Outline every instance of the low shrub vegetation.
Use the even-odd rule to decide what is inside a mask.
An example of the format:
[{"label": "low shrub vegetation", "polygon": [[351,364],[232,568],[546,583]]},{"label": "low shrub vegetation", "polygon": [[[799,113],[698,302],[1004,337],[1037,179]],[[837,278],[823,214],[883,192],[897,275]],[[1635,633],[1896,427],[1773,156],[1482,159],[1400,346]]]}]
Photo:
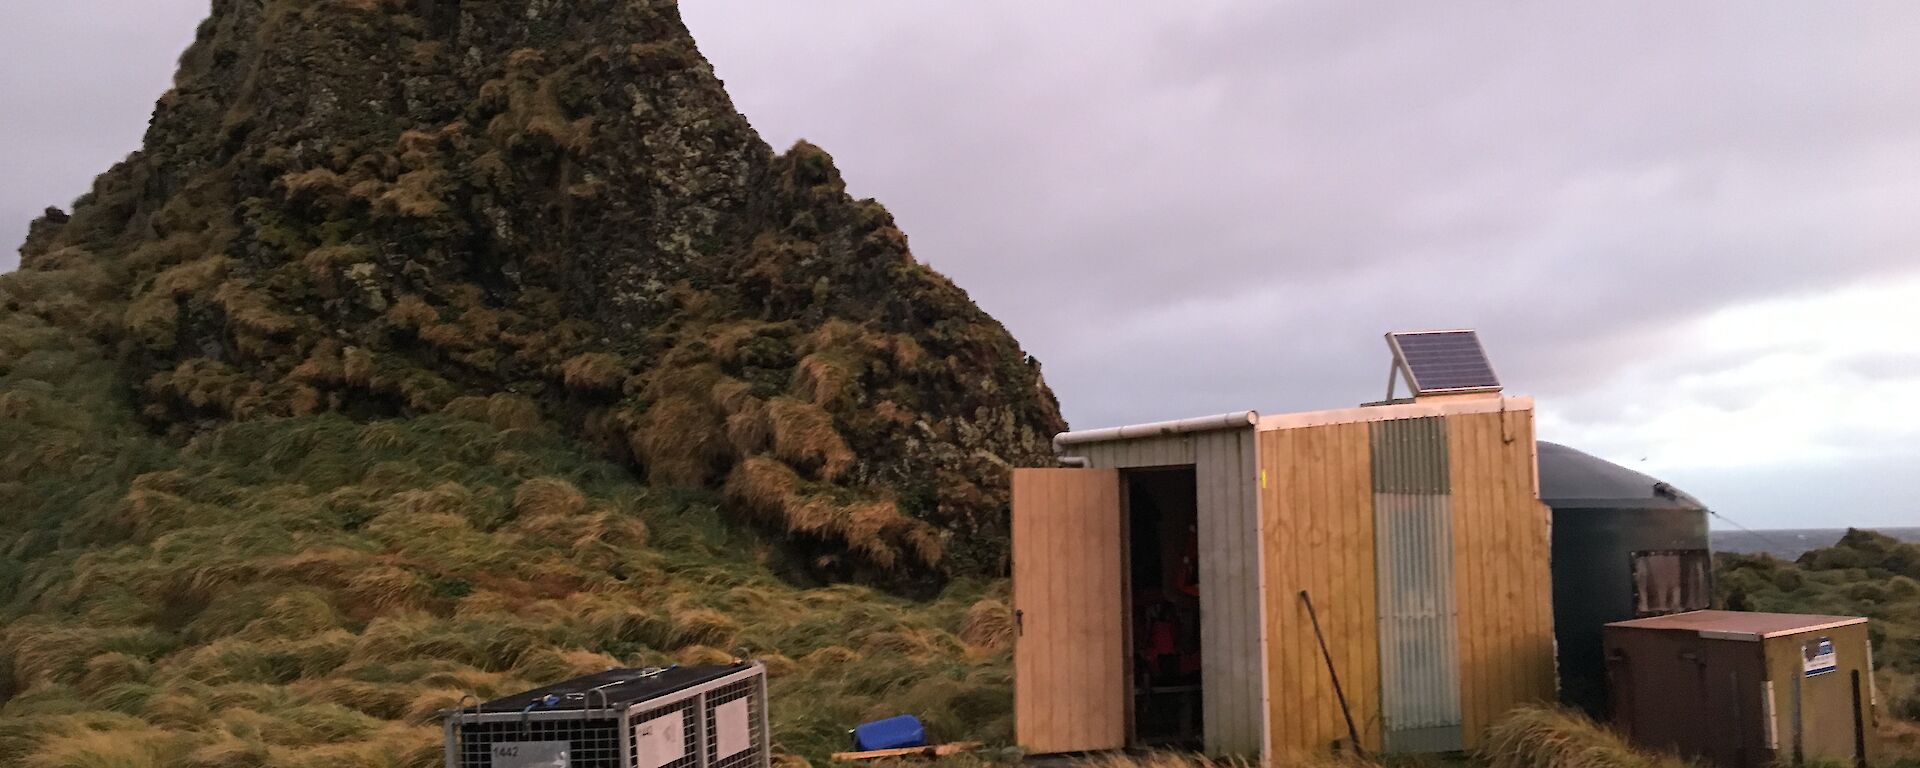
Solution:
[{"label": "low shrub vegetation", "polygon": [[1920,581],[1920,546],[1870,531],[1851,530],[1834,546],[1811,551],[1790,562],[1768,555],[1721,554],[1717,561],[1717,584],[1721,604],[1732,609],[1859,616],[1871,618],[1870,635],[1874,646],[1875,678],[1879,702],[1878,723],[1889,763],[1920,765]]}]

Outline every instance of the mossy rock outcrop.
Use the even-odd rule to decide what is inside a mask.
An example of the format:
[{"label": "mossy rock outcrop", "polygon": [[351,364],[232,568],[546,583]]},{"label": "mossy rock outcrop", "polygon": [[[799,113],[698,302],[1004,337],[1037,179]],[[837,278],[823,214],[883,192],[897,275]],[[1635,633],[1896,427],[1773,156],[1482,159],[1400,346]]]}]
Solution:
[{"label": "mossy rock outcrop", "polygon": [[[828,154],[804,142],[776,155],[738,112],[682,24],[674,3],[661,0],[217,0],[156,111],[143,148],[103,175],[70,214],[52,210],[34,225],[2,308],[86,335],[112,351],[133,409],[149,428],[181,441],[232,421],[337,413],[359,421],[446,413],[511,428],[550,423],[656,485],[725,491],[734,513],[784,537],[791,557],[817,576],[917,583],[1004,568],[1008,468],[1047,462],[1049,435],[1065,427],[1037,364],[957,286],[913,258],[903,233],[880,203],[852,199]],[[59,274],[80,287],[35,294],[32,274]]]}]

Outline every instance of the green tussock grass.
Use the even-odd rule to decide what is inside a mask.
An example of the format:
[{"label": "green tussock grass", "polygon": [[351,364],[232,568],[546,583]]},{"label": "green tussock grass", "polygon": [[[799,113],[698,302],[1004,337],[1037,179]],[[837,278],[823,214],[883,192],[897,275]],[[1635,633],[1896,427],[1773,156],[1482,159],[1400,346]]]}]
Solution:
[{"label": "green tussock grass", "polygon": [[1717,586],[1721,605],[1737,610],[1863,616],[1872,620],[1868,630],[1874,647],[1875,677],[1880,703],[1878,722],[1884,759],[1889,765],[1920,766],[1920,546],[1869,531],[1851,530],[1834,546],[1810,551],[1793,562],[1766,555],[1720,554],[1717,558]]},{"label": "green tussock grass", "polygon": [[921,715],[937,737],[1012,741],[1005,583],[957,580],[936,597],[914,600],[855,586],[815,586],[783,576],[785,557],[776,543],[727,512],[717,492],[654,489],[548,428],[481,408],[412,418],[359,421],[336,415],[262,419],[214,427],[184,439],[156,435],[140,423],[106,354],[82,336],[48,330],[34,317],[0,313],[0,335],[9,345],[0,387],[0,764],[28,766],[430,766],[439,761],[437,713],[468,696],[495,697],[611,666],[711,662],[742,654],[766,660],[773,672],[774,737],[781,752],[816,759],[843,747],[846,727],[904,711]]}]

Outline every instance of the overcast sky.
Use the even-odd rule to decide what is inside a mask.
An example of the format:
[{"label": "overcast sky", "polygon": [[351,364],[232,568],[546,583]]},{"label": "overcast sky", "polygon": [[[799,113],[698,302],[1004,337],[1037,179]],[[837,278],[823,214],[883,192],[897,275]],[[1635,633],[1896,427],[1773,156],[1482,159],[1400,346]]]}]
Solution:
[{"label": "overcast sky", "polygon": [[[1275,412],[1349,406],[1384,395],[1388,357],[1380,334],[1395,329],[1478,327],[1509,390],[1539,398],[1542,435],[1667,479],[1752,528],[1920,524],[1920,358],[1920,45],[1920,5],[1769,3],[1400,4],[1213,2],[1084,4],[970,0],[695,0],[680,7],[741,110],[776,148],[805,137],[832,152],[856,195],[880,198],[900,220],[918,257],[954,278],[1040,358],[1072,424],[1084,428],[1248,409]],[[16,245],[41,207],[67,204],[101,170],[137,145],[149,111],[206,7],[205,0],[75,0],[10,6],[0,42],[0,240]]]}]

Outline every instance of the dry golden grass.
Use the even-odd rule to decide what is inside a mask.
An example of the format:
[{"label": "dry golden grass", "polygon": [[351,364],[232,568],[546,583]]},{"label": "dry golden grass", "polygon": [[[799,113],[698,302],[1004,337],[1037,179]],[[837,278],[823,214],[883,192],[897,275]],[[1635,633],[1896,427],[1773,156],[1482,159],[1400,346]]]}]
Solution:
[{"label": "dry golden grass", "polygon": [[488,424],[499,430],[521,429],[525,430],[542,429],[547,425],[537,402],[523,396],[504,393],[489,396],[462,396],[451,399],[440,410],[448,415]]},{"label": "dry golden grass", "polygon": [[585,353],[570,358],[561,365],[562,381],[569,390],[584,394],[600,394],[617,393],[621,388],[628,374],[628,367],[619,356],[606,353]]},{"label": "dry golden grass", "polygon": [[367,262],[371,255],[361,247],[350,245],[332,245],[313,249],[301,258],[300,264],[321,289],[338,294],[344,287],[340,278],[350,265]]},{"label": "dry golden grass", "polygon": [[850,403],[850,393],[858,378],[857,369],[844,353],[834,352],[816,352],[801,359],[795,367],[790,388],[796,396],[810,403],[830,410],[844,408]]},{"label": "dry golden grass", "polygon": [[901,513],[895,501],[882,498],[866,498],[813,486],[785,463],[771,457],[757,456],[738,463],[722,489],[728,498],[742,508],[790,532],[843,543],[882,569],[898,567],[906,556],[916,557],[922,565],[938,566],[942,540],[930,527]]},{"label": "dry golden grass", "polygon": [[171,297],[151,292],[128,303],[122,318],[122,326],[130,337],[151,348],[162,349],[175,341],[178,321],[178,303]]},{"label": "dry golden grass", "polygon": [[1651,754],[1635,749],[1616,733],[1574,712],[1552,707],[1530,706],[1511,711],[1492,727],[1478,752],[1479,758],[1492,768],[1690,768],[1687,762],[1674,757]]},{"label": "dry golden grass", "polygon": [[348,183],[341,175],[326,167],[319,167],[299,172],[291,172],[282,176],[278,184],[293,198],[315,200],[329,205],[336,204],[343,199],[349,187]]},{"label": "dry golden grass", "polygon": [[513,507],[516,514],[527,517],[550,515],[570,517],[580,514],[587,508],[587,498],[577,487],[563,478],[551,477],[539,477],[522,483],[514,492]]},{"label": "dry golden grass", "polygon": [[77,686],[84,693],[97,693],[113,686],[129,683],[141,683],[147,681],[151,673],[151,664],[145,659],[122,652],[108,652],[89,658],[86,662],[84,675]]},{"label": "dry golden grass", "polygon": [[374,566],[356,574],[346,583],[344,591],[345,595],[360,604],[382,612],[422,607],[431,594],[431,587],[417,573],[393,566]]},{"label": "dry golden grass", "polygon": [[1011,648],[1016,628],[1012,609],[1003,602],[993,599],[984,599],[969,607],[960,630],[960,638],[970,645],[983,650],[994,651]]},{"label": "dry golden grass", "polygon": [[290,333],[296,329],[298,321],[293,317],[279,311],[270,296],[246,279],[232,279],[224,282],[215,291],[214,298],[226,312],[230,324],[243,334],[238,338],[245,340],[251,337],[264,337]]},{"label": "dry golden grass", "polygon": [[408,293],[397,297],[387,312],[387,321],[395,327],[415,331],[437,324],[440,320],[440,313],[417,294]]},{"label": "dry golden grass", "polygon": [[856,458],[836,429],[831,415],[815,404],[787,398],[775,398],[766,405],[775,455],[794,468],[812,474],[819,479],[829,481],[840,479],[854,465]]},{"label": "dry golden grass", "polygon": [[[431,718],[462,696],[498,697],[600,666],[722,661],[749,647],[775,671],[775,737],[790,751],[819,758],[842,745],[845,728],[902,703],[960,737],[1011,738],[1006,651],[960,642],[968,605],[1005,598],[1003,584],[964,583],[937,601],[909,602],[855,586],[803,589],[774,576],[767,564],[770,540],[737,525],[719,494],[644,487],[615,466],[587,459],[552,429],[527,429],[538,417],[512,396],[449,401],[446,414],[363,423],[325,415],[218,426],[180,448],[157,437],[121,409],[72,406],[75,397],[116,402],[112,371],[94,368],[84,387],[0,386],[9,404],[0,414],[0,531],[11,541],[52,542],[25,561],[0,556],[0,588],[15,588],[15,613],[0,617],[0,664],[9,696],[0,706],[0,765],[143,765],[150,757],[163,766],[430,765],[440,735]],[[774,515],[827,538],[870,534],[886,552],[911,553],[913,532],[884,499],[866,498],[801,477],[772,455],[745,462],[771,471]],[[393,386],[393,367],[367,352],[335,346],[304,353],[303,374],[323,386]],[[679,387],[709,416],[762,403],[739,385],[717,375]],[[198,380],[177,392],[227,396]],[[100,726],[62,726],[78,715]]]},{"label": "dry golden grass", "polygon": [[535,651],[522,658],[512,671],[517,675],[528,680],[561,680],[604,671],[622,666],[620,660],[606,654],[580,649],[547,648]]},{"label": "dry golden grass", "polygon": [[375,208],[377,212],[388,215],[420,219],[431,218],[445,214],[449,210],[443,199],[446,176],[445,172],[435,169],[423,169],[405,172],[377,198]]},{"label": "dry golden grass", "polygon": [[629,445],[636,458],[645,466],[649,482],[661,485],[695,488],[704,486],[717,474],[718,465],[730,456],[724,441],[724,424],[704,400],[680,395],[658,401],[638,418],[629,435]]},{"label": "dry golden grass", "polygon": [[735,456],[753,456],[766,450],[771,442],[773,429],[767,404],[757,399],[741,404],[728,416],[725,427],[727,438]]},{"label": "dry golden grass", "polygon": [[36,751],[22,763],[23,768],[165,768],[164,756],[173,750],[169,748],[167,735],[162,731],[89,731],[53,737],[41,743]]}]

